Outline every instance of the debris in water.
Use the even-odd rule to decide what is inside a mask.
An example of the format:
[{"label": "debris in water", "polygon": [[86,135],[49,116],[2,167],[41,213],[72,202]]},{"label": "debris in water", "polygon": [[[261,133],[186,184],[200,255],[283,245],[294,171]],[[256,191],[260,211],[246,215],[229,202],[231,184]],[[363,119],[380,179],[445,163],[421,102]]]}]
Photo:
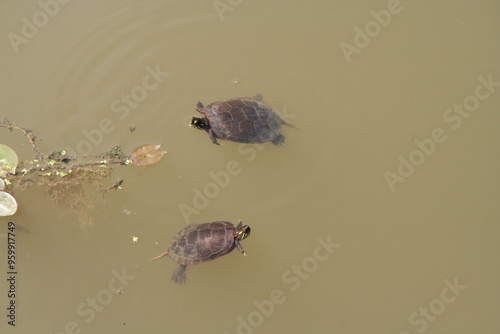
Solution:
[{"label": "debris in water", "polygon": [[168,152],[164,151],[158,151],[162,145],[145,145],[140,147],[139,147],[133,151],[130,155],[130,159],[132,163],[136,165],[147,166],[157,163],[163,156],[163,155]]}]

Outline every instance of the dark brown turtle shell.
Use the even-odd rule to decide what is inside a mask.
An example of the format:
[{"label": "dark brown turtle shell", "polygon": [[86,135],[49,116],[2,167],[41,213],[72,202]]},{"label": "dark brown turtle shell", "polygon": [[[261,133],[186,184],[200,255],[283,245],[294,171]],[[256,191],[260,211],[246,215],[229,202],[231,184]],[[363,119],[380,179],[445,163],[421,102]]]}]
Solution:
[{"label": "dark brown turtle shell", "polygon": [[154,260],[166,255],[170,256],[180,267],[174,271],[172,278],[175,282],[181,284],[186,282],[186,266],[202,263],[212,260],[229,253],[236,247],[245,255],[246,255],[239,241],[247,237],[250,233],[250,227],[241,222],[235,227],[231,222],[219,221],[187,226],[182,230],[173,238],[167,251],[159,256],[153,259]]},{"label": "dark brown turtle shell", "polygon": [[182,230],[174,237],[168,250],[171,258],[180,265],[192,265],[212,260],[228,253],[234,249],[235,245],[235,226],[229,222],[212,222],[196,225],[191,225]]},{"label": "dark brown turtle shell", "polygon": [[217,139],[229,140],[242,143],[264,143],[269,141],[278,146],[284,144],[285,138],[281,133],[283,125],[292,126],[285,121],[269,106],[262,101],[262,96],[258,95],[252,98],[247,97],[211,103],[205,107],[199,102],[195,109],[204,114],[206,121],[196,117],[192,119],[191,124],[200,129],[206,130],[215,144],[218,144]]}]

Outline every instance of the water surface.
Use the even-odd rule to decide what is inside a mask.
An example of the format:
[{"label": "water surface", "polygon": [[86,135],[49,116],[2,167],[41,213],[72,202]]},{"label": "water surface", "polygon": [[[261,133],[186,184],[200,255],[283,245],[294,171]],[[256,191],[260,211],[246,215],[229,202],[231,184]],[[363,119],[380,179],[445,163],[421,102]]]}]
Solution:
[{"label": "water surface", "polygon": [[[499,4],[492,1],[467,2],[373,1],[363,4],[338,1],[303,2],[225,1],[105,1],[1,3],[0,93],[1,115],[35,131],[43,140],[39,147],[45,152],[62,149],[79,154],[100,153],[119,143],[127,152],[140,145],[160,143],[168,153],[161,162],[144,170],[134,166],[119,169],[108,183],[126,177],[122,190],[110,193],[92,214],[96,223],[83,229],[77,217],[56,206],[39,187],[15,192],[20,210],[0,225],[0,271],[7,277],[7,221],[16,222],[17,287],[15,328],[2,313],[1,333],[368,333],[485,333],[499,331],[499,292],[498,119],[500,81]],[[207,134],[189,127],[195,104],[258,94],[299,129],[285,128],[286,145],[211,144]],[[249,256],[234,252],[214,262],[188,268],[188,285],[178,287],[169,278],[177,265],[167,258],[149,264],[148,260],[166,250],[172,237],[189,223],[239,219],[252,226],[252,235],[241,243]],[[0,129],[0,142],[15,148],[23,160],[31,157],[29,146],[21,135]],[[8,286],[6,279],[0,281],[1,308],[6,314]]]}]

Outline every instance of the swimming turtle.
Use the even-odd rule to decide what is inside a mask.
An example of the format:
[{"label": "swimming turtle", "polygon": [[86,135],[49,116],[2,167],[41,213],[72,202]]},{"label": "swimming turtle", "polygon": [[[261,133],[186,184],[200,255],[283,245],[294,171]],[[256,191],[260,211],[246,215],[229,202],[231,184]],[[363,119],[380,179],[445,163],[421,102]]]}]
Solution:
[{"label": "swimming turtle", "polygon": [[200,101],[194,108],[205,116],[201,118],[193,117],[189,125],[198,129],[207,131],[213,143],[219,145],[217,139],[229,140],[242,143],[262,143],[271,141],[275,145],[279,146],[284,143],[285,138],[281,133],[282,125],[293,126],[285,121],[269,106],[262,101],[262,95],[257,95],[253,97],[246,97],[211,103],[205,107]]},{"label": "swimming turtle", "polygon": [[174,272],[171,279],[180,284],[186,283],[186,270],[187,266],[206,262],[227,254],[231,252],[235,247],[246,256],[246,255],[239,241],[244,239],[250,235],[251,228],[240,221],[236,228],[231,222],[221,221],[198,224],[193,224],[188,226],[179,232],[173,239],[167,251],[152,259],[151,261],[158,259],[168,254],[174,261],[180,265]]}]

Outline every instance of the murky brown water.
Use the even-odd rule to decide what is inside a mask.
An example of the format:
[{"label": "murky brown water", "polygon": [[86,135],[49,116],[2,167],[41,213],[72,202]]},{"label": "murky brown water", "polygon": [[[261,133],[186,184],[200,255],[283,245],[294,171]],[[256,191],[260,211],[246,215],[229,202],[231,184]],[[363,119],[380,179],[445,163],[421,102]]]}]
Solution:
[{"label": "murky brown water", "polygon": [[[43,0],[39,2],[0,1],[1,116],[34,130],[41,138],[44,152],[61,149],[84,154],[101,152],[119,143],[127,152],[142,144],[161,143],[169,153],[157,164],[144,171],[134,166],[121,169],[113,178],[128,177],[121,191],[111,193],[93,215],[97,224],[83,231],[76,216],[66,214],[46,197],[40,187],[14,193],[21,208],[0,226],[0,327],[2,333],[412,333],[492,333],[500,331],[499,310],[499,156],[498,112],[500,105],[500,3],[493,1],[463,1],[432,3],[425,1],[372,1],[368,4],[340,2],[192,1],[71,1]],[[280,148],[270,145],[211,144],[207,134],[188,127],[189,118],[196,115],[195,103],[259,94],[299,129],[285,128],[286,144]],[[234,252],[218,260],[188,269],[188,285],[180,287],[169,279],[176,265],[167,258],[149,264],[149,259],[163,252],[176,232],[191,222],[240,219],[253,227],[252,235],[241,243],[249,256]],[[9,298],[7,247],[8,220],[16,223],[16,298]],[[0,129],[0,142],[15,148],[24,160],[30,158],[30,150],[22,136]],[[15,300],[15,327],[8,324],[9,300]]]}]

